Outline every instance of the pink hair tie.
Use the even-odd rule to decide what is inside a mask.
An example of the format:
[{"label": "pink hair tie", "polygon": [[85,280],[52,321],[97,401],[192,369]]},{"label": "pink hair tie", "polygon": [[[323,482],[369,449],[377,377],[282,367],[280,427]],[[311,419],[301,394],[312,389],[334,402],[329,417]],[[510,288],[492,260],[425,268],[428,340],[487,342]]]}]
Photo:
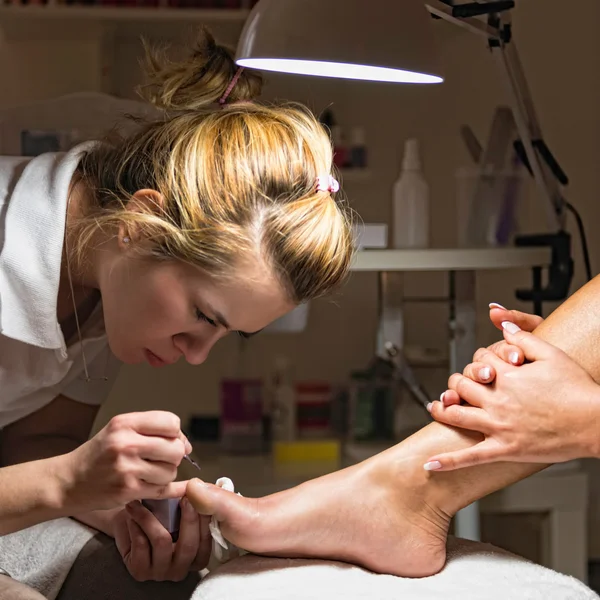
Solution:
[{"label": "pink hair tie", "polygon": [[317,177],[317,181],[316,186],[317,191],[326,191],[332,193],[338,192],[340,188],[339,182],[332,176],[331,175],[327,176],[321,176]]},{"label": "pink hair tie", "polygon": [[217,102],[222,106],[224,106],[228,97],[236,84],[241,74],[245,67],[239,67],[236,72],[232,78],[225,91],[221,97]]}]

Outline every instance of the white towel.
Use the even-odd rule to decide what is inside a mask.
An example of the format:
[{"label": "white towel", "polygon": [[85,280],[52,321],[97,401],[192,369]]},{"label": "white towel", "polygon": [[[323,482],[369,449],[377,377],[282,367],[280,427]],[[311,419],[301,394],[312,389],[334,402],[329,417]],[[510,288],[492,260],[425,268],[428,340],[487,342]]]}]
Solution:
[{"label": "white towel", "polygon": [[598,600],[599,596],[578,580],[537,565],[490,545],[450,537],[448,545],[448,561],[441,573],[428,578],[412,579],[373,574],[360,568],[342,563],[316,560],[265,558],[247,555],[228,562],[209,575],[196,589],[193,600],[288,600],[528,600]]},{"label": "white towel", "polygon": [[54,600],[82,548],[97,532],[92,529],[71,519],[63,518],[40,524],[12,534],[0,536],[0,571],[3,570],[13,578],[37,590],[49,600]]}]

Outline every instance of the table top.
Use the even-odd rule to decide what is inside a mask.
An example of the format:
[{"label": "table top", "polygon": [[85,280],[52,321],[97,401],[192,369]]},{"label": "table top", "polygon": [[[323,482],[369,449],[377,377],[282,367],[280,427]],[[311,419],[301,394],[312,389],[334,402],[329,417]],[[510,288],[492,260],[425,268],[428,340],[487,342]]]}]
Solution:
[{"label": "table top", "polygon": [[515,268],[528,268],[536,266],[547,266],[551,260],[551,249],[547,247],[499,247],[497,248],[479,248],[417,249],[370,249],[357,252],[351,268],[354,271],[442,271],[465,270],[491,270]]}]

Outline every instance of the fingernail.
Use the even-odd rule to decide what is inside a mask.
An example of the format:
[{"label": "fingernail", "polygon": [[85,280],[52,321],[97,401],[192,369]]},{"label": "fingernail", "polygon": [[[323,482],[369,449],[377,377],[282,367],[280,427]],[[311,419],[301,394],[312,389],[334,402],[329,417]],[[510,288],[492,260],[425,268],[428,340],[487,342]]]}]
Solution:
[{"label": "fingernail", "polygon": [[426,406],[427,411],[430,412],[431,412],[433,404],[432,402],[429,402]]},{"label": "fingernail", "polygon": [[517,365],[519,360],[519,356],[518,352],[511,352],[509,356],[509,360],[512,364]]},{"label": "fingernail", "polygon": [[497,303],[493,303],[495,302],[489,304],[489,308],[491,309],[496,308],[504,310],[508,310],[505,307]]},{"label": "fingernail", "polygon": [[424,464],[424,469],[427,471],[432,471],[440,469],[442,465],[439,461],[432,461]]},{"label": "fingernail", "polygon": [[490,369],[489,367],[485,367],[480,370],[479,375],[482,380],[485,381],[489,379],[491,374]]},{"label": "fingernail", "polygon": [[440,396],[440,401],[442,402],[444,401],[445,393],[446,392],[442,392]]},{"label": "fingernail", "polygon": [[514,334],[521,330],[520,329],[517,325],[509,321],[503,321],[502,324],[503,329],[512,334]]}]

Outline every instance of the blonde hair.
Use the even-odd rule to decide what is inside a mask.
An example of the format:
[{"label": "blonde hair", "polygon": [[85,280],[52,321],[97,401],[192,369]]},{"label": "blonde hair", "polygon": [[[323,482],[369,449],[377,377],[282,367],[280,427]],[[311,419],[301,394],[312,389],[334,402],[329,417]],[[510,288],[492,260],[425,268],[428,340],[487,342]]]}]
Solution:
[{"label": "blonde hair", "polygon": [[[83,155],[78,172],[94,194],[96,204],[80,224],[77,233],[79,249],[91,240],[98,227],[114,231],[120,224],[139,227],[150,244],[140,244],[141,252],[154,257],[181,260],[196,266],[215,277],[227,277],[248,258],[260,257],[275,273],[292,301],[300,303],[329,292],[346,278],[353,254],[352,213],[340,194],[317,190],[317,177],[332,173],[332,146],[327,132],[306,107],[292,103],[269,106],[252,102],[260,92],[262,83],[259,74],[245,69],[230,94],[224,108],[214,106],[237,71],[231,51],[217,44],[206,31],[189,59],[174,63],[147,48],[148,82],[140,91],[152,103],[168,112],[163,119],[146,123],[134,135],[116,142],[97,145]],[[136,191],[153,188],[163,196],[163,203],[145,212],[127,210],[126,205]]]}]

